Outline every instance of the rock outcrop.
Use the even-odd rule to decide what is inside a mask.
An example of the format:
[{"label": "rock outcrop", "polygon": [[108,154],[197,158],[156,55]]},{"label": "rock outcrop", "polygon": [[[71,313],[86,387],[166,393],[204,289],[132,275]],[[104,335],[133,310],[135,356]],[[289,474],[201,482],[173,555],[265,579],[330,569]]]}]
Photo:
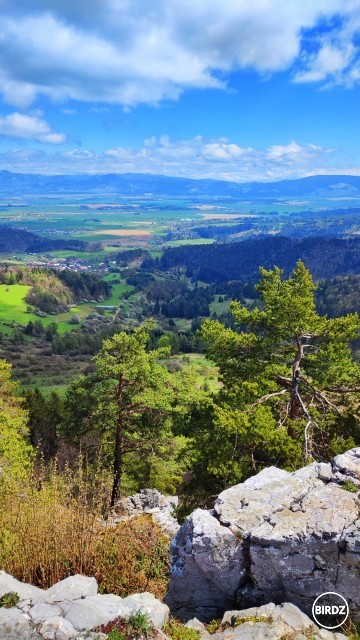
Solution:
[{"label": "rock outcrop", "polygon": [[155,629],[161,629],[168,620],[169,610],[167,606],[159,601],[150,593],[135,594],[124,598],[111,594],[103,595],[97,593],[97,584],[95,579],[79,575],[67,578],[45,591],[18,581],[3,571],[0,571],[0,600],[6,593],[18,594],[19,600],[12,608],[0,608],[0,640],[104,640],[106,635],[92,630],[101,625],[105,625],[119,616],[127,618],[131,613],[141,611],[147,614]]},{"label": "rock outcrop", "polygon": [[155,489],[142,489],[140,492],[122,499],[115,505],[113,513],[111,517],[111,522],[116,523],[144,514],[150,514],[153,520],[164,532],[172,537],[179,530],[179,525],[174,515],[175,511],[178,506],[178,496],[165,496]]},{"label": "rock outcrop", "polygon": [[356,448],[336,457],[331,464],[315,463],[291,473],[273,467],[265,469],[255,476],[221,493],[211,511],[197,509],[184,523],[172,542],[172,564],[170,585],[165,601],[176,615],[186,620],[195,616],[202,620],[209,620],[229,609],[236,609],[273,602],[277,604],[291,602],[310,615],[313,602],[319,594],[330,591],[340,593],[347,601],[354,617],[360,618],[360,521],[358,492],[360,485],[360,448]]},{"label": "rock outcrop", "polygon": [[[134,594],[123,599],[115,595],[101,595],[97,593],[97,584],[95,579],[79,575],[67,578],[45,591],[18,581],[1,570],[0,575],[0,599],[11,590],[20,597],[19,601],[9,608],[0,608],[0,640],[107,640],[107,634],[93,630],[101,625],[105,625],[119,616],[126,618],[133,612],[141,611],[147,613],[152,624],[157,631],[152,637],[158,640],[170,640],[162,630],[167,621],[169,612],[168,607],[159,601],[150,593]],[[199,631],[199,640],[310,640],[346,640],[346,636],[320,629],[303,613],[294,604],[286,603],[280,606],[270,603],[264,606],[256,607],[241,611],[235,610],[227,611],[212,633],[196,618],[189,621],[186,626]]]},{"label": "rock outcrop", "polygon": [[218,630],[210,634],[202,622],[195,618],[187,622],[186,626],[199,631],[201,635],[199,640],[330,640],[346,640],[346,636],[341,633],[333,633],[319,628],[303,613],[295,606],[290,603],[276,606],[273,602],[263,606],[240,611],[227,611],[223,617]]}]

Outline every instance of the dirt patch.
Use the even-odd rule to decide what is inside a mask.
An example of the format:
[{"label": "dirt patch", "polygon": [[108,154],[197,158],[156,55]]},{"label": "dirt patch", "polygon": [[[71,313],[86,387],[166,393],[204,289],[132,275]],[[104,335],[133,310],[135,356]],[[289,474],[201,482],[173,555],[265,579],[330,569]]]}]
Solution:
[{"label": "dirt patch", "polygon": [[208,220],[212,219],[217,220],[231,220],[235,221],[240,218],[253,218],[257,217],[256,215],[252,214],[240,214],[236,213],[232,214],[226,213],[207,213],[205,214],[201,213],[198,215],[201,215],[203,219]]},{"label": "dirt patch", "polygon": [[193,205],[191,208],[193,209],[204,210],[217,210],[222,209],[225,207],[213,205],[207,205],[203,204],[205,205]]},{"label": "dirt patch", "polygon": [[101,229],[103,230],[96,231],[94,235],[107,235],[123,237],[129,237],[133,236],[145,238],[150,238],[152,234],[148,230],[144,229]]}]

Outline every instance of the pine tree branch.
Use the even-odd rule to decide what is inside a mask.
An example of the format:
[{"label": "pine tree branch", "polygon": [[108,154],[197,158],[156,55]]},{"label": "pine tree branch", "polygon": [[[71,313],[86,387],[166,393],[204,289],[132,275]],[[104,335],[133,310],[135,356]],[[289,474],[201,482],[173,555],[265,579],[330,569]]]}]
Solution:
[{"label": "pine tree branch", "polygon": [[353,393],[360,392],[360,387],[346,387],[334,386],[332,387],[325,387],[324,386],[323,391],[327,391],[333,393]]},{"label": "pine tree branch", "polygon": [[263,403],[267,401],[269,399],[273,397],[279,396],[284,394],[288,392],[288,389],[285,388],[278,392],[274,392],[269,394],[267,394],[261,398],[251,405],[250,410],[251,410],[258,405]]},{"label": "pine tree branch", "polygon": [[329,406],[339,414],[337,415],[342,415],[338,408],[319,390],[314,387],[304,376],[300,376],[300,380],[304,382],[305,382],[315,395],[316,398],[321,400],[323,402]]}]

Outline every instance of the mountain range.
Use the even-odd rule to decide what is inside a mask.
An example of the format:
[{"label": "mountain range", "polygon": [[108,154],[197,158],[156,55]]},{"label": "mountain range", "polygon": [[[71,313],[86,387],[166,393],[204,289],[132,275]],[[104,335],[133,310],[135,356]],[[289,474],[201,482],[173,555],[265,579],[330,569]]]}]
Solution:
[{"label": "mountain range", "polygon": [[193,179],[141,173],[103,174],[50,175],[15,173],[4,170],[0,172],[0,195],[5,196],[16,196],[58,194],[109,194],[123,196],[178,196],[197,197],[208,196],[250,200],[277,199],[289,197],[303,198],[308,197],[343,197],[360,198],[360,176],[342,175],[319,175],[298,179],[273,182],[254,182],[240,183],[217,180],[201,179]]}]

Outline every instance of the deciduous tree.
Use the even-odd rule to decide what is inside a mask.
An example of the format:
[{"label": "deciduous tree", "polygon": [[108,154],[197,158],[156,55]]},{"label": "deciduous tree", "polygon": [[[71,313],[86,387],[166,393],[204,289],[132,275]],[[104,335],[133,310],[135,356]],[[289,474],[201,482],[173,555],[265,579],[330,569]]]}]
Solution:
[{"label": "deciduous tree", "polygon": [[28,440],[27,413],[22,407],[22,403],[17,394],[17,384],[11,380],[11,365],[4,360],[0,358],[0,484],[9,483],[14,479],[23,477],[27,472],[30,466],[32,457],[31,447]]}]

